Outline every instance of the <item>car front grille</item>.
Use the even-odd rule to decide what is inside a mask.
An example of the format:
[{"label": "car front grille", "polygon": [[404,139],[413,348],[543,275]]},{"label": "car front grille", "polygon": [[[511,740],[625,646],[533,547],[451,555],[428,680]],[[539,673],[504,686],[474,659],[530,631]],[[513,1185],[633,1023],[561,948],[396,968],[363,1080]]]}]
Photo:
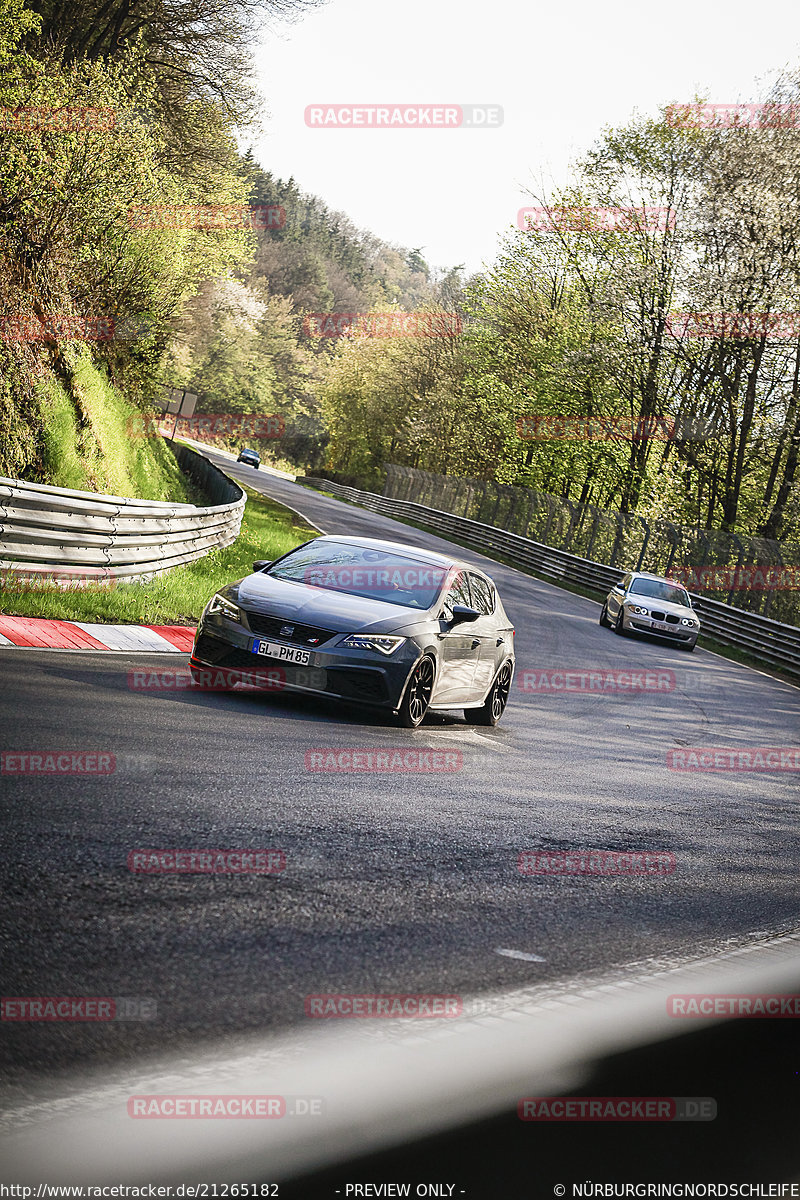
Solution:
[{"label": "car front grille", "polygon": [[232,669],[262,667],[267,660],[207,634],[201,634],[197,641],[194,654],[197,659],[215,666]]},{"label": "car front grille", "polygon": [[[322,645],[336,635],[335,631],[295,622],[290,619],[279,618],[243,609],[251,631],[260,636],[279,639],[290,643],[316,647]],[[285,628],[292,628],[293,632],[284,634],[279,631]]]},{"label": "car front grille", "polygon": [[280,691],[282,686],[302,688],[309,691],[327,691],[325,670],[281,661],[268,656],[260,656],[233,646],[207,634],[202,634],[198,640],[194,655],[195,659],[222,669],[245,672],[249,675],[269,674],[280,682],[266,690]]},{"label": "car front grille", "polygon": [[679,624],[680,618],[672,614],[668,614],[662,611],[652,610],[651,615],[653,619],[675,625]]}]

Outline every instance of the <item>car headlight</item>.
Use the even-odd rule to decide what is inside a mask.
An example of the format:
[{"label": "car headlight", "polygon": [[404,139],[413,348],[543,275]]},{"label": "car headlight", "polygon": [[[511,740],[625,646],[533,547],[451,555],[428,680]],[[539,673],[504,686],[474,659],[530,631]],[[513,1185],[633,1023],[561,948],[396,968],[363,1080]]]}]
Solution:
[{"label": "car headlight", "polygon": [[353,634],[346,637],[338,644],[344,648],[375,650],[386,656],[392,655],[405,641],[404,637],[384,635],[357,635]]},{"label": "car headlight", "polygon": [[211,615],[217,613],[237,622],[242,624],[242,615],[240,609],[233,603],[220,594],[216,593],[206,608],[206,615]]},{"label": "car headlight", "polygon": [[681,618],[681,624],[685,626],[689,626],[693,627],[698,623],[695,619],[691,618]]},{"label": "car headlight", "polygon": [[647,608],[636,605],[631,605],[629,610],[635,614],[647,616],[649,615],[649,611]]}]

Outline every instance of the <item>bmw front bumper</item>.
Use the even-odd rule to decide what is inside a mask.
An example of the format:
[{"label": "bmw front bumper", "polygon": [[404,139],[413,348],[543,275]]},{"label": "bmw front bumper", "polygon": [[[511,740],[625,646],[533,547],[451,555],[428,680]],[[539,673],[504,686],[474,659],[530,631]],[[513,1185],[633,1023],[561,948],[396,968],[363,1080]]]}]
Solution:
[{"label": "bmw front bumper", "polygon": [[665,622],[657,623],[668,627],[658,629],[653,618],[630,613],[626,610],[624,620],[624,627],[629,630],[671,640],[682,643],[695,643],[700,632],[698,626],[687,626]]}]

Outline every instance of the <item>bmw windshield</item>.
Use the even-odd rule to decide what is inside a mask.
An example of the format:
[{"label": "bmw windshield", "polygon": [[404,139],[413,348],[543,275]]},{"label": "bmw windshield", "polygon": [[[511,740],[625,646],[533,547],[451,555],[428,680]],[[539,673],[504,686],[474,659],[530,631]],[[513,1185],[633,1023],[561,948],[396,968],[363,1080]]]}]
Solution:
[{"label": "bmw windshield", "polygon": [[688,593],[680,586],[657,580],[639,578],[632,581],[630,592],[664,602],[691,607]]}]

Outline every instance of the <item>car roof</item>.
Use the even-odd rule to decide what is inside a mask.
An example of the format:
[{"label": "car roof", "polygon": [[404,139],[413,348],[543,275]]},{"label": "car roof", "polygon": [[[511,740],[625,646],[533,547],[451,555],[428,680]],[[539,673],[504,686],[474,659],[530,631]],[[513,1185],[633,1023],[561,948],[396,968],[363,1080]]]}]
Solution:
[{"label": "car roof", "polygon": [[400,553],[430,564],[445,567],[456,566],[485,575],[481,569],[461,560],[411,545],[386,540],[344,535],[323,535],[315,541],[338,542],[370,549],[391,551]]}]

